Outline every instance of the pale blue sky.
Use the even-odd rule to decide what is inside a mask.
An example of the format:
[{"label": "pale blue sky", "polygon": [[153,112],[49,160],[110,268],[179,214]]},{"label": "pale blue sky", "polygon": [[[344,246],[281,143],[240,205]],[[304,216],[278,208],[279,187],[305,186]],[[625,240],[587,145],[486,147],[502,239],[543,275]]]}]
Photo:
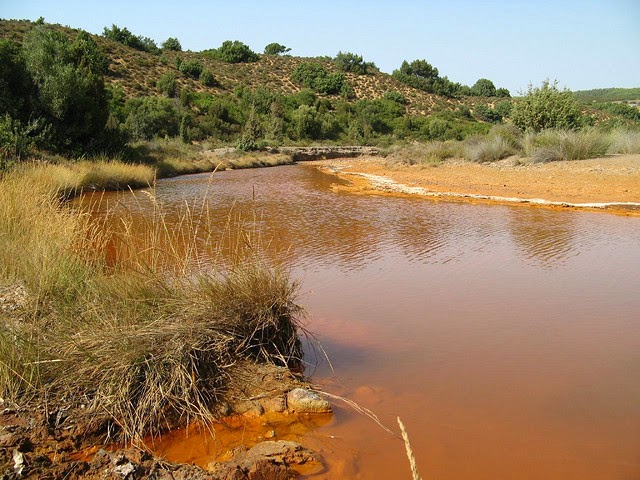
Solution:
[{"label": "pale blue sky", "polygon": [[151,37],[159,44],[171,35],[179,38],[184,49],[200,50],[219,46],[224,40],[241,40],[260,53],[267,43],[278,42],[292,48],[291,54],[301,56],[334,55],[341,50],[360,54],[389,74],[405,60],[425,59],[451,80],[471,85],[480,77],[491,78],[498,87],[506,87],[514,94],[525,89],[530,82],[538,86],[546,77],[573,90],[612,87],[640,87],[640,0],[541,0],[537,1],[461,0],[439,1],[395,0],[348,1],[332,0],[309,1],[259,0],[210,1],[158,0],[152,2],[129,0],[94,1],[90,0],[0,0],[0,17],[16,19],[25,18],[34,20],[43,15],[46,21],[84,29],[93,33],[101,33],[104,26],[114,24],[129,28],[134,34]]}]

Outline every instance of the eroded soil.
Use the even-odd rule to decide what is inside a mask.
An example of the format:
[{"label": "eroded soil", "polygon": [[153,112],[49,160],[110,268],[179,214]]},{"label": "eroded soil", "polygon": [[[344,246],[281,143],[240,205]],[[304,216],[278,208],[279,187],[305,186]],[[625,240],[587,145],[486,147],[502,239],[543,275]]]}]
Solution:
[{"label": "eroded soil", "polygon": [[[618,155],[595,159],[546,163],[533,163],[527,160],[514,157],[495,163],[479,164],[456,160],[449,160],[436,165],[406,165],[379,157],[363,157],[346,160],[326,160],[313,162],[327,172],[336,174],[349,181],[349,185],[341,185],[334,188],[357,193],[381,193],[418,195],[423,193],[414,189],[390,188],[383,182],[376,181],[376,176],[385,178],[403,186],[420,188],[433,197],[457,200],[485,201],[501,203],[532,203],[549,206],[575,207],[599,209],[630,215],[640,215],[640,155]],[[579,205],[584,204],[625,204],[629,205]]]}]

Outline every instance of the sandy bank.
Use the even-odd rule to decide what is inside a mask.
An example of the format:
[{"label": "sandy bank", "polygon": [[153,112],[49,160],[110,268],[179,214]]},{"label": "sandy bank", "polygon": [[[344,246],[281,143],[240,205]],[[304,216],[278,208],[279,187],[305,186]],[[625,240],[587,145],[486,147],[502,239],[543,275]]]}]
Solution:
[{"label": "sandy bank", "polygon": [[346,160],[328,160],[312,162],[325,171],[348,181],[348,185],[336,185],[335,189],[357,193],[375,193],[424,196],[439,199],[495,203],[526,204],[556,208],[576,208],[608,211],[628,215],[640,216],[640,155],[620,155],[603,158],[576,161],[565,161],[542,164],[529,162],[525,159],[512,158],[489,164],[478,164],[452,159],[435,166],[407,165],[377,157],[364,157]]}]

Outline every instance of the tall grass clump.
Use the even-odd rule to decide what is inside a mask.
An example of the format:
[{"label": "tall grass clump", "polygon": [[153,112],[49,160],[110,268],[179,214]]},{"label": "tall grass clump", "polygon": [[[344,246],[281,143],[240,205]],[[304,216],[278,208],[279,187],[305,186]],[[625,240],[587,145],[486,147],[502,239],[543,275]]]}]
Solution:
[{"label": "tall grass clump", "polygon": [[508,157],[517,154],[518,150],[509,139],[498,135],[489,135],[491,136],[470,138],[465,144],[464,151],[464,156],[467,160],[480,163],[497,161]]},{"label": "tall grass clump", "polygon": [[134,217],[126,214],[111,222],[60,204],[58,187],[45,172],[37,169],[5,174],[0,180],[0,285],[25,289],[27,301],[11,312],[0,309],[0,396],[17,404],[61,400],[86,404],[88,413],[108,424],[110,433],[134,441],[178,421],[194,417],[205,421],[212,420],[212,406],[224,392],[230,366],[242,359],[286,365],[296,364],[302,358],[297,319],[301,311],[294,301],[297,287],[284,268],[268,265],[249,233],[237,235],[229,254],[203,269],[198,269],[200,249],[223,235],[210,230],[206,206],[187,205],[168,220],[168,213],[154,201],[143,225],[134,224]]},{"label": "tall grass clump", "polygon": [[617,154],[640,154],[640,131],[621,129],[615,129],[609,133],[609,137],[611,144],[608,153]]},{"label": "tall grass clump", "polygon": [[392,149],[387,158],[390,163],[401,163],[411,165],[436,165],[447,159],[455,157],[459,155],[459,151],[458,144],[453,141],[430,141],[432,142],[422,143],[415,142],[409,145]]},{"label": "tall grass clump", "polygon": [[554,161],[560,161],[577,160],[601,157],[606,154],[610,147],[611,143],[607,135],[592,128],[580,131],[562,130],[547,130],[536,134],[532,133],[525,135],[525,151],[532,161],[542,163]]}]

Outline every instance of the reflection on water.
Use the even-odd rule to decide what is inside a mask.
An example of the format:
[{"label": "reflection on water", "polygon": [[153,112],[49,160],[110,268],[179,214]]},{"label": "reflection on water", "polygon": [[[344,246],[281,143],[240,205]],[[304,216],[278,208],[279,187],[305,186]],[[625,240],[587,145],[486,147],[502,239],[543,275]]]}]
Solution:
[{"label": "reflection on water", "polygon": [[[447,479],[640,479],[640,297],[636,291],[640,281],[640,220],[583,212],[439,202],[417,199],[350,195],[329,190],[333,178],[305,165],[257,170],[220,172],[213,175],[196,175],[159,182],[154,197],[175,213],[184,205],[209,204],[206,222],[210,232],[222,232],[239,216],[258,226],[272,257],[287,258],[294,276],[304,281],[300,300],[310,314],[307,327],[316,334],[332,362],[319,365],[313,380],[336,394],[344,395],[375,411],[383,423],[393,428],[398,414],[406,424],[423,478]],[[303,436],[301,441],[323,453],[328,469],[312,478],[409,478],[402,441],[385,433],[373,421],[339,405],[333,422]],[[144,193],[105,195],[112,208],[145,218],[151,199]]]}]

